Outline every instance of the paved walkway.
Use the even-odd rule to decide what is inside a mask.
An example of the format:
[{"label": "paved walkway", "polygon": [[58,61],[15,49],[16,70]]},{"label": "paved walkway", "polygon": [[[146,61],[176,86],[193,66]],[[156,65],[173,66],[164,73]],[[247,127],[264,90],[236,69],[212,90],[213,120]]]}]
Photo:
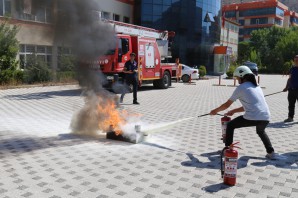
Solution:
[{"label": "paved walkway", "polygon": [[[0,198],[13,198],[23,197],[36,198],[67,198],[75,197],[86,198],[125,197],[130,198],[207,197],[298,197],[298,121],[286,124],[282,122],[287,116],[287,93],[282,93],[266,97],[272,114],[271,123],[267,129],[268,134],[272,141],[275,150],[283,156],[283,160],[269,161],[265,159],[265,149],[256,133],[254,128],[236,129],[234,140],[240,143],[237,185],[232,188],[223,184],[219,172],[220,162],[217,152],[224,147],[220,139],[221,132],[219,116],[207,116],[200,118],[195,117],[208,112],[213,108],[226,101],[235,87],[212,85],[218,83],[217,79],[197,81],[193,84],[173,83],[173,87],[166,90],[155,90],[147,87],[138,93],[140,105],[132,105],[132,94],[127,95],[121,108],[142,114],[143,129],[147,127],[155,127],[154,131],[146,142],[137,144],[108,140],[104,138],[84,138],[70,134],[69,124],[74,113],[82,107],[84,102],[80,91],[77,86],[43,87],[4,90],[0,90]],[[278,75],[263,75],[260,80],[265,94],[273,93],[282,90],[288,78]],[[222,84],[233,85],[233,80],[223,80]]]}]

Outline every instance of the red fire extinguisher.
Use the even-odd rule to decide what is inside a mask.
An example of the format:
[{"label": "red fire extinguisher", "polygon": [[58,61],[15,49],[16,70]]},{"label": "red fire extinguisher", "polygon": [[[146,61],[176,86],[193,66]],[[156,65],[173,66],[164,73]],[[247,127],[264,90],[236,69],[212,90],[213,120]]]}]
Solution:
[{"label": "red fire extinguisher", "polygon": [[238,151],[233,148],[241,148],[236,146],[234,146],[240,142],[235,142],[237,143],[232,144],[228,147],[225,147],[222,151],[221,155],[221,159],[224,157],[224,168],[223,166],[222,159],[221,162],[221,175],[223,179],[224,184],[232,186],[234,186],[236,183],[237,169]]},{"label": "red fire extinguisher", "polygon": [[232,119],[231,118],[225,115],[225,116],[221,118],[221,122],[222,132],[222,138],[224,144],[226,140],[226,130],[228,122]]}]

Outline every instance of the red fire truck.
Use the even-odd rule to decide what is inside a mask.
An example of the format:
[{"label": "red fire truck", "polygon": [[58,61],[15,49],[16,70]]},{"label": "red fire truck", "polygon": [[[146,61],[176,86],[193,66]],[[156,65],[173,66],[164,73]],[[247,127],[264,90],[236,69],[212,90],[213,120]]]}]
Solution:
[{"label": "red fire truck", "polygon": [[100,67],[102,72],[106,75],[107,79],[110,83],[119,80],[123,77],[123,70],[125,62],[129,59],[132,52],[136,53],[136,60],[138,63],[138,73],[139,85],[150,83],[153,83],[154,87],[165,89],[171,86],[171,79],[176,77],[178,71],[176,63],[165,63],[170,58],[169,47],[169,38],[173,38],[175,33],[166,31],[160,31],[153,29],[139,26],[116,21],[108,20],[104,22],[111,24],[114,28],[117,36],[118,44],[114,49],[108,51],[105,56],[100,57]]}]

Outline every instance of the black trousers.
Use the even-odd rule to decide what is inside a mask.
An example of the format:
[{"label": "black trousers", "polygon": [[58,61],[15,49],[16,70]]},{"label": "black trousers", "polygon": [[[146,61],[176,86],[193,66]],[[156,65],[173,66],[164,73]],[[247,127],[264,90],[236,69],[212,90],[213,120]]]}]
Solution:
[{"label": "black trousers", "polygon": [[121,95],[121,99],[122,101],[126,93],[129,93],[130,88],[129,87],[131,84],[133,87],[133,101],[136,102],[137,102],[137,96],[138,82],[137,78],[126,78],[124,81],[124,85],[125,85]]},{"label": "black trousers", "polygon": [[244,116],[240,116],[232,120],[227,124],[226,135],[226,141],[225,146],[230,146],[233,142],[234,129],[239,128],[247,127],[256,126],[256,131],[259,136],[261,139],[266,149],[267,153],[270,153],[274,151],[270,140],[268,136],[265,131],[266,126],[269,124],[269,121],[257,120],[248,120],[244,118],[242,117]]},{"label": "black trousers", "polygon": [[288,92],[288,105],[289,103],[288,110],[288,117],[290,118],[294,118],[295,110],[295,104],[297,99],[298,101],[298,89],[289,89]]}]

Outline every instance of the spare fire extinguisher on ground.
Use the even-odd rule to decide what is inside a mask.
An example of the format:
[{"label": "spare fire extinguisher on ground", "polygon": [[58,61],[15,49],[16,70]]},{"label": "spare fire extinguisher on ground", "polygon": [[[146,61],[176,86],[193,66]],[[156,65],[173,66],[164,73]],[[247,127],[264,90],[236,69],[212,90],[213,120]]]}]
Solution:
[{"label": "spare fire extinguisher on ground", "polygon": [[221,118],[221,122],[222,132],[222,138],[224,144],[226,140],[226,130],[228,122],[232,119],[231,118],[225,115],[225,116]]},{"label": "spare fire extinguisher on ground", "polygon": [[[235,142],[237,143],[232,144],[228,147],[226,147],[222,150],[221,154],[221,175],[223,179],[224,184],[232,186],[234,186],[236,183],[237,169],[238,151],[233,148],[241,148],[236,146],[234,146],[240,142]],[[224,160],[224,163],[223,165],[223,161]],[[225,158],[223,159],[222,161],[222,158]]]}]

